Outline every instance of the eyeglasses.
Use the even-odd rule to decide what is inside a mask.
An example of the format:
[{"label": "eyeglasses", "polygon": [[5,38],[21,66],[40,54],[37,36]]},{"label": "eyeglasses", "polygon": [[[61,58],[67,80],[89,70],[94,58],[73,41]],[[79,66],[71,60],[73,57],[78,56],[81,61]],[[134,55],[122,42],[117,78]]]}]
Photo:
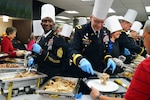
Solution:
[{"label": "eyeglasses", "polygon": [[104,24],[104,21],[102,20],[97,20],[93,18],[94,23],[97,24]]}]

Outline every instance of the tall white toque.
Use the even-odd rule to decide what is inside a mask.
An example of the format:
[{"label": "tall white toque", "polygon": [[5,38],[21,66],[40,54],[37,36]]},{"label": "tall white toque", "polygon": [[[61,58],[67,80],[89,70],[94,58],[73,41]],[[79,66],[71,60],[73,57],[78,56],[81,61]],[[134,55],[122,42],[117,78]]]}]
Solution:
[{"label": "tall white toque", "polygon": [[109,9],[111,6],[113,2],[113,0],[95,0],[93,11],[92,13],[94,17],[99,18],[97,19],[104,20],[105,19],[108,13]]},{"label": "tall white toque", "polygon": [[135,20],[137,15],[137,11],[136,11],[132,9],[128,9],[128,10],[124,16],[124,20],[131,23],[132,25]]},{"label": "tall white toque", "polygon": [[131,27],[131,30],[136,31],[138,34],[139,32],[142,27],[143,26],[141,22],[137,21],[134,21],[134,22]]},{"label": "tall white toque", "polygon": [[44,18],[48,17],[51,18],[55,23],[55,9],[53,5],[49,4],[44,4],[43,6],[42,4],[41,11],[41,20]]},{"label": "tall white toque", "polygon": [[44,31],[41,25],[41,20],[33,20],[33,30],[34,36],[43,36],[41,35],[45,32]]},{"label": "tall white toque", "polygon": [[139,32],[139,36],[143,36],[143,34],[144,30],[142,28]]},{"label": "tall white toque", "polygon": [[117,16],[114,15],[109,17],[105,20],[104,25],[105,23],[105,28],[106,26],[111,33],[118,31],[123,29],[122,28],[118,19]]},{"label": "tall white toque", "polygon": [[71,37],[70,36],[72,32],[73,28],[71,25],[65,24],[64,24],[62,28],[62,31],[60,33],[59,31],[59,35],[67,37]]}]

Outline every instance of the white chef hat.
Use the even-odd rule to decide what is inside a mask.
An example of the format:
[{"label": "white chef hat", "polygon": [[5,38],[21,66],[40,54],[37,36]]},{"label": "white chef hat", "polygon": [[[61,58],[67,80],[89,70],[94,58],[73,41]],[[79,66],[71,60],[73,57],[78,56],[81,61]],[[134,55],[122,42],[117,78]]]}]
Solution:
[{"label": "white chef hat", "polygon": [[143,30],[142,28],[139,32],[139,36],[142,36],[144,31]]},{"label": "white chef hat", "polygon": [[132,24],[131,30],[136,31],[138,34],[139,32],[142,27],[143,26],[141,22],[137,21],[133,21],[135,22]]},{"label": "white chef hat", "polygon": [[87,23],[87,19],[84,17],[79,17],[78,22],[79,25],[82,25]]},{"label": "white chef hat", "polygon": [[137,14],[137,11],[136,11],[132,9],[128,9],[128,10],[124,16],[124,20],[129,22],[132,23],[133,23],[136,18]]},{"label": "white chef hat", "polygon": [[118,19],[117,16],[114,15],[109,17],[105,20],[104,25],[105,23],[105,25],[110,31],[112,33],[116,31],[122,30],[122,28]]},{"label": "white chef hat", "polygon": [[41,20],[46,17],[50,17],[55,23],[55,9],[53,5],[49,4],[44,4],[41,8]]},{"label": "white chef hat", "polygon": [[64,24],[62,28],[62,30],[63,31],[59,32],[59,36],[60,35],[67,37],[71,37],[70,36],[72,32],[73,27],[71,25],[65,24]]},{"label": "white chef hat", "polygon": [[113,0],[95,0],[93,11],[92,13],[94,17],[98,18],[99,19],[104,20],[106,17],[108,13],[109,9],[111,6],[113,2]]},{"label": "white chef hat", "polygon": [[44,32],[44,31],[41,25],[41,20],[33,20],[33,30],[34,36],[41,36]]}]

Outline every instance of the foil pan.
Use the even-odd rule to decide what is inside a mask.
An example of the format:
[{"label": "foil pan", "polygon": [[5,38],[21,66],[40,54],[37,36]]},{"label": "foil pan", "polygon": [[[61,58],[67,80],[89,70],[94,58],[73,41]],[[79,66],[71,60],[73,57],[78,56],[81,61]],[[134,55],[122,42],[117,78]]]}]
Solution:
[{"label": "foil pan", "polygon": [[[77,94],[79,87],[79,82],[80,82],[79,78],[66,77],[60,76],[55,76],[53,77],[42,86],[41,86],[39,90],[36,90],[36,93],[43,94],[55,95],[62,96],[74,97],[75,94]],[[44,90],[44,87],[48,85],[47,84],[51,81],[56,81],[54,80],[58,78],[63,79],[63,80],[67,80],[71,82],[74,82],[75,85],[73,89],[71,90],[73,91],[67,92],[57,91],[57,92],[50,89],[48,90]],[[59,86],[61,86],[60,84]]]},{"label": "foil pan", "polygon": [[9,56],[8,55],[7,53],[0,53],[0,58],[5,57]]},{"label": "foil pan", "polygon": [[[36,85],[38,81],[38,78],[42,78],[47,77],[47,75],[39,72],[37,72],[33,71],[37,74],[34,76],[25,77],[19,78],[14,78],[18,73],[22,73],[20,72],[12,72],[4,73],[0,73],[0,87],[5,90],[7,90],[9,87],[9,83],[12,82],[13,82],[13,86],[12,87],[13,89],[27,86]],[[23,70],[22,74],[24,72]]]},{"label": "foil pan", "polygon": [[5,62],[14,63],[20,63],[18,64],[23,63],[25,62],[25,59],[15,58],[7,58],[9,57],[1,59],[0,60],[1,62]]},{"label": "foil pan", "polygon": [[[26,68],[23,64],[13,63],[4,63],[4,64],[0,64],[0,66],[6,64],[9,64],[10,67],[6,68],[8,67],[4,68],[0,67],[0,73],[15,72],[13,71],[18,72],[27,70],[26,69]],[[15,67],[15,68],[10,66],[12,65],[10,64],[15,65],[19,67]]]}]

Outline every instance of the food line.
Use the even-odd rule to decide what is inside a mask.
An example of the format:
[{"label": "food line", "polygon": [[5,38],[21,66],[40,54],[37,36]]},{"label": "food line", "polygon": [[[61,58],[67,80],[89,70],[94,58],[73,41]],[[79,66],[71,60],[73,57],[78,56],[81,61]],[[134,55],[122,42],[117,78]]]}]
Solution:
[{"label": "food line", "polygon": [[[17,63],[14,62],[18,60],[19,59],[4,59],[9,62],[13,62],[14,63],[5,64],[0,64],[0,70],[5,72],[1,73],[3,74],[0,74],[1,82],[1,94],[6,96],[6,100],[11,100],[12,96],[13,89],[23,87],[34,85],[36,84],[36,86],[39,90],[36,91],[36,93],[49,94],[53,94],[69,96],[71,95],[73,97],[74,94],[79,92],[77,91],[74,92],[76,93],[63,93],[56,91],[51,92],[43,90],[40,90],[40,83],[42,79],[42,78],[46,77],[46,75],[42,73],[38,72],[34,72],[32,73],[37,73],[37,76],[30,76],[31,73],[26,72],[26,68],[25,66],[21,66]],[[130,82],[131,81],[127,79],[130,78],[131,80],[133,72],[129,71],[130,70],[125,70],[125,72],[120,73],[116,76],[115,77],[111,77],[108,81],[111,85],[115,83],[114,81],[117,79],[128,86]],[[104,91],[103,88],[104,86],[106,90],[107,86],[106,88],[105,85],[102,85],[102,89],[99,90],[103,92],[102,93],[107,95],[114,96],[118,95],[123,96],[123,95],[126,91],[126,88],[123,87],[122,84],[113,85],[116,86],[115,90],[111,90]],[[101,83],[100,84],[100,79],[99,79],[97,77],[90,79],[90,78],[85,81],[87,85],[87,86],[92,87],[90,86],[94,85],[94,87],[97,82],[99,83],[98,88]],[[3,92],[3,88],[4,89],[8,90],[8,94],[7,95]],[[139,63],[141,58],[140,59],[139,55],[138,58]],[[27,75],[27,74],[31,77],[26,77],[25,74]],[[129,66],[133,66],[133,62],[131,65],[126,65]],[[126,74],[124,74],[128,72],[129,75]],[[129,73],[132,73],[131,76]],[[10,75],[11,77],[10,79],[9,77]],[[16,71],[17,69],[17,72],[13,72]],[[27,60],[25,59],[24,59],[22,60]],[[70,79],[75,79],[73,78],[72,78]],[[136,61],[137,64],[137,59]],[[18,86],[15,85],[17,84]],[[7,77],[5,77],[6,75]],[[45,85],[44,87],[46,87]],[[49,90],[51,90],[50,88]],[[78,88],[77,90],[79,90]],[[15,76],[16,75],[18,76]],[[12,77],[13,76],[15,77]],[[52,83],[52,80],[51,81]]]}]

